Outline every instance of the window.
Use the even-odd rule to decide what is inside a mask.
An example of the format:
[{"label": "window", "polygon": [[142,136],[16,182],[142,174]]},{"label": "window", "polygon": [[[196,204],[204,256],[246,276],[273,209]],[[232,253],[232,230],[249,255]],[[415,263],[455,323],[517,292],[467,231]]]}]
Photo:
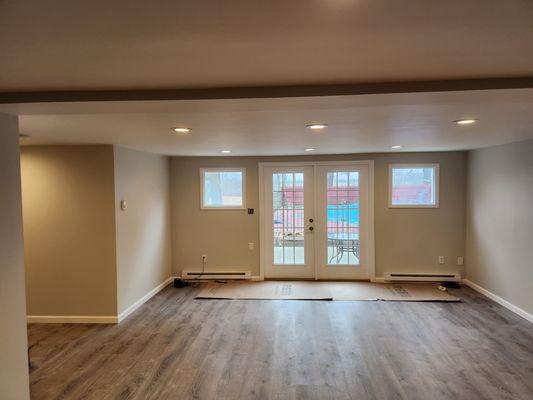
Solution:
[{"label": "window", "polygon": [[245,209],[245,169],[233,168],[202,168],[200,170],[201,186],[201,209]]},{"label": "window", "polygon": [[439,164],[394,164],[389,166],[389,207],[408,208],[424,207],[429,208],[437,208],[439,205],[438,193],[439,181]]},{"label": "window", "polygon": [[326,214],[328,257],[328,265],[359,265],[359,213],[360,199],[359,171],[336,171],[334,172],[327,172],[327,204]]},{"label": "window", "polygon": [[305,265],[305,243],[304,200],[304,172],[276,172],[272,174],[273,225],[274,255],[274,265]]}]

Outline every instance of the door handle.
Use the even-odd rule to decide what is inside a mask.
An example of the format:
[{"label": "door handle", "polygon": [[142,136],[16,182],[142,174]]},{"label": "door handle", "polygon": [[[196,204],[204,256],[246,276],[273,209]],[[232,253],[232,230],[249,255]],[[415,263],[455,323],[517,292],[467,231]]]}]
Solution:
[{"label": "door handle", "polygon": [[311,232],[314,231],[314,227],[312,226],[311,226],[307,229]]}]

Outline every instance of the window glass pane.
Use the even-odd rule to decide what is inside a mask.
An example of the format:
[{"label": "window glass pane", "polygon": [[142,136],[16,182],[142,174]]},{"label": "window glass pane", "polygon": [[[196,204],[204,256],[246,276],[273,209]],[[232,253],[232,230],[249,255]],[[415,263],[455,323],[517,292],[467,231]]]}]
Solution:
[{"label": "window glass pane", "polygon": [[359,173],[356,171],[350,171],[344,172],[327,172],[327,241],[328,265],[359,265],[359,260]]},{"label": "window glass pane", "polygon": [[305,264],[304,209],[304,173],[274,173],[272,177],[273,179],[273,215],[274,265],[300,265]]},{"label": "window glass pane", "polygon": [[356,172],[349,172],[349,186],[353,188],[358,188],[359,184],[358,180],[359,176],[360,175]]},{"label": "window glass pane", "polygon": [[203,205],[209,207],[234,207],[243,206],[242,179],[242,171],[205,171],[204,176]]},{"label": "window glass pane", "polygon": [[281,174],[274,173],[272,177],[273,179],[273,190],[276,191],[280,191],[282,183],[281,182]]},{"label": "window glass pane", "polygon": [[433,165],[426,167],[392,167],[392,190],[391,197],[392,205],[436,205],[435,190],[435,175],[436,169]]}]

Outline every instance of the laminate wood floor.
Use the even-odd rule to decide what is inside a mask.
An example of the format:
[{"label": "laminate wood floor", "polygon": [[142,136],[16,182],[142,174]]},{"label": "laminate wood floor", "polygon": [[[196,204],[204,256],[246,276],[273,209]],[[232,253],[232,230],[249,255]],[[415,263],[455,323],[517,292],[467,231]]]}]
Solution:
[{"label": "laminate wood floor", "polygon": [[32,399],[218,399],[421,399],[425,400],[442,399],[533,399],[533,325],[468,288],[452,291],[463,299],[463,303],[442,303],[238,300],[194,300],[198,287],[176,289],[169,286],[119,325],[30,324],[29,339],[33,366],[30,374]]}]

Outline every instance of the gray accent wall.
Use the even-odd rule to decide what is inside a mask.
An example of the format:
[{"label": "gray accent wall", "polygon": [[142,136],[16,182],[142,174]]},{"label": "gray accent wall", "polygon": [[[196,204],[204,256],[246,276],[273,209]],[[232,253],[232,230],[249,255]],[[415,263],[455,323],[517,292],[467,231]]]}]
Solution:
[{"label": "gray accent wall", "polygon": [[[117,264],[117,298],[119,315],[171,276],[171,242],[170,238],[171,228],[169,184],[169,166],[168,157],[132,150],[114,145],[116,234]],[[120,204],[121,200],[126,200],[127,210],[122,210]]]},{"label": "gray accent wall", "polygon": [[476,284],[531,314],[533,313],[533,140],[471,151],[468,160],[467,243],[466,258],[467,270],[467,278]]}]

